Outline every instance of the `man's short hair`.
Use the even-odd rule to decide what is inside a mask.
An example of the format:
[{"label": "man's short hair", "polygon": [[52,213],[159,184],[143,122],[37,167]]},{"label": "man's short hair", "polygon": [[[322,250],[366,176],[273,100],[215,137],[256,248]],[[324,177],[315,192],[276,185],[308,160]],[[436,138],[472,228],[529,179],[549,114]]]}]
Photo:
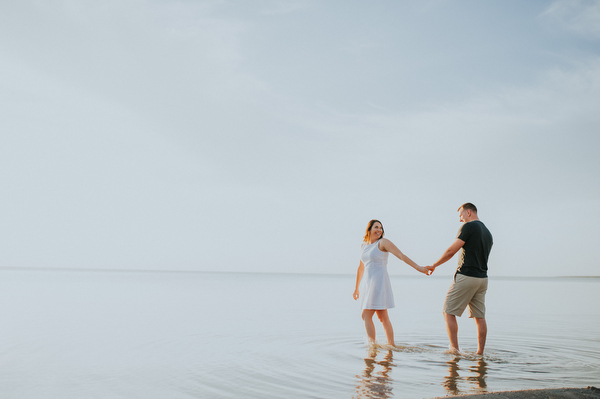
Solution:
[{"label": "man's short hair", "polygon": [[465,210],[470,210],[476,213],[477,213],[477,208],[474,204],[470,203],[466,203],[462,205],[458,208],[458,210],[459,212],[461,208]]}]

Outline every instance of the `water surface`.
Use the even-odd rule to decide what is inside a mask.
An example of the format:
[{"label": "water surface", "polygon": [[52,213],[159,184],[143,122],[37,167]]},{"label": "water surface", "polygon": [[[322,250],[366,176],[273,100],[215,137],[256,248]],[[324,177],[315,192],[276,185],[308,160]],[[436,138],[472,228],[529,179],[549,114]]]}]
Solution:
[{"label": "water surface", "polygon": [[[448,344],[440,308],[451,277],[391,277],[397,305],[390,313],[399,348],[367,348],[358,302],[352,299],[354,276],[257,274],[123,272],[32,271],[2,270],[0,274],[0,397],[61,399],[76,398],[308,398],[420,398],[515,389],[600,386],[600,279],[516,279],[491,277],[487,300],[489,333],[486,354],[482,360],[472,355],[477,346],[474,323],[465,317],[459,319],[459,340],[465,355],[458,357],[445,353]],[[383,331],[377,322],[378,336],[384,342]]]}]

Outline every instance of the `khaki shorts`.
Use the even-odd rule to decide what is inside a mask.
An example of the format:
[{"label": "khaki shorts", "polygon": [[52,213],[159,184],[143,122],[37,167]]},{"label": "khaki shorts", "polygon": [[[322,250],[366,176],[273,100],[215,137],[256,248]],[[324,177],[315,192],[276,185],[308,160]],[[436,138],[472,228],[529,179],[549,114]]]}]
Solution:
[{"label": "khaki shorts", "polygon": [[470,318],[485,318],[485,296],[488,285],[488,278],[479,278],[467,276],[460,274],[456,274],[453,282],[448,291],[442,312],[460,317],[468,305]]}]

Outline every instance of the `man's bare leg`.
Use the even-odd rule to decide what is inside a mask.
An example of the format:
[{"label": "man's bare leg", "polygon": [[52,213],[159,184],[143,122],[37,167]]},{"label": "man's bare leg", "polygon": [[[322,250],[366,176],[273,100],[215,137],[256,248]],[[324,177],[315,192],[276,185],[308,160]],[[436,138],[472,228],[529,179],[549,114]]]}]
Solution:
[{"label": "man's bare leg", "polygon": [[450,350],[457,352],[459,351],[458,338],[458,324],[455,315],[444,313],[444,317],[446,322],[448,336],[450,341]]},{"label": "man's bare leg", "polygon": [[478,338],[478,347],[477,354],[479,355],[483,355],[485,345],[486,341],[487,331],[487,324],[485,318],[475,318],[474,317],[477,328]]}]

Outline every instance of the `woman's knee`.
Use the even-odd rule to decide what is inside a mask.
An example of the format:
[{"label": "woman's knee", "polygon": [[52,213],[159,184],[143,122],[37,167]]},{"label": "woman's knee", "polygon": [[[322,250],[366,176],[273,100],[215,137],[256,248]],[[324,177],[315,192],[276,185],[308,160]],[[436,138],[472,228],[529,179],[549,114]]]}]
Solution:
[{"label": "woman's knee", "polygon": [[367,309],[364,309],[362,313],[362,319],[365,320],[371,320],[375,311]]},{"label": "woman's knee", "polygon": [[379,319],[382,323],[389,321],[389,317],[387,311],[388,310],[383,310],[385,311],[377,311],[377,315]]}]

